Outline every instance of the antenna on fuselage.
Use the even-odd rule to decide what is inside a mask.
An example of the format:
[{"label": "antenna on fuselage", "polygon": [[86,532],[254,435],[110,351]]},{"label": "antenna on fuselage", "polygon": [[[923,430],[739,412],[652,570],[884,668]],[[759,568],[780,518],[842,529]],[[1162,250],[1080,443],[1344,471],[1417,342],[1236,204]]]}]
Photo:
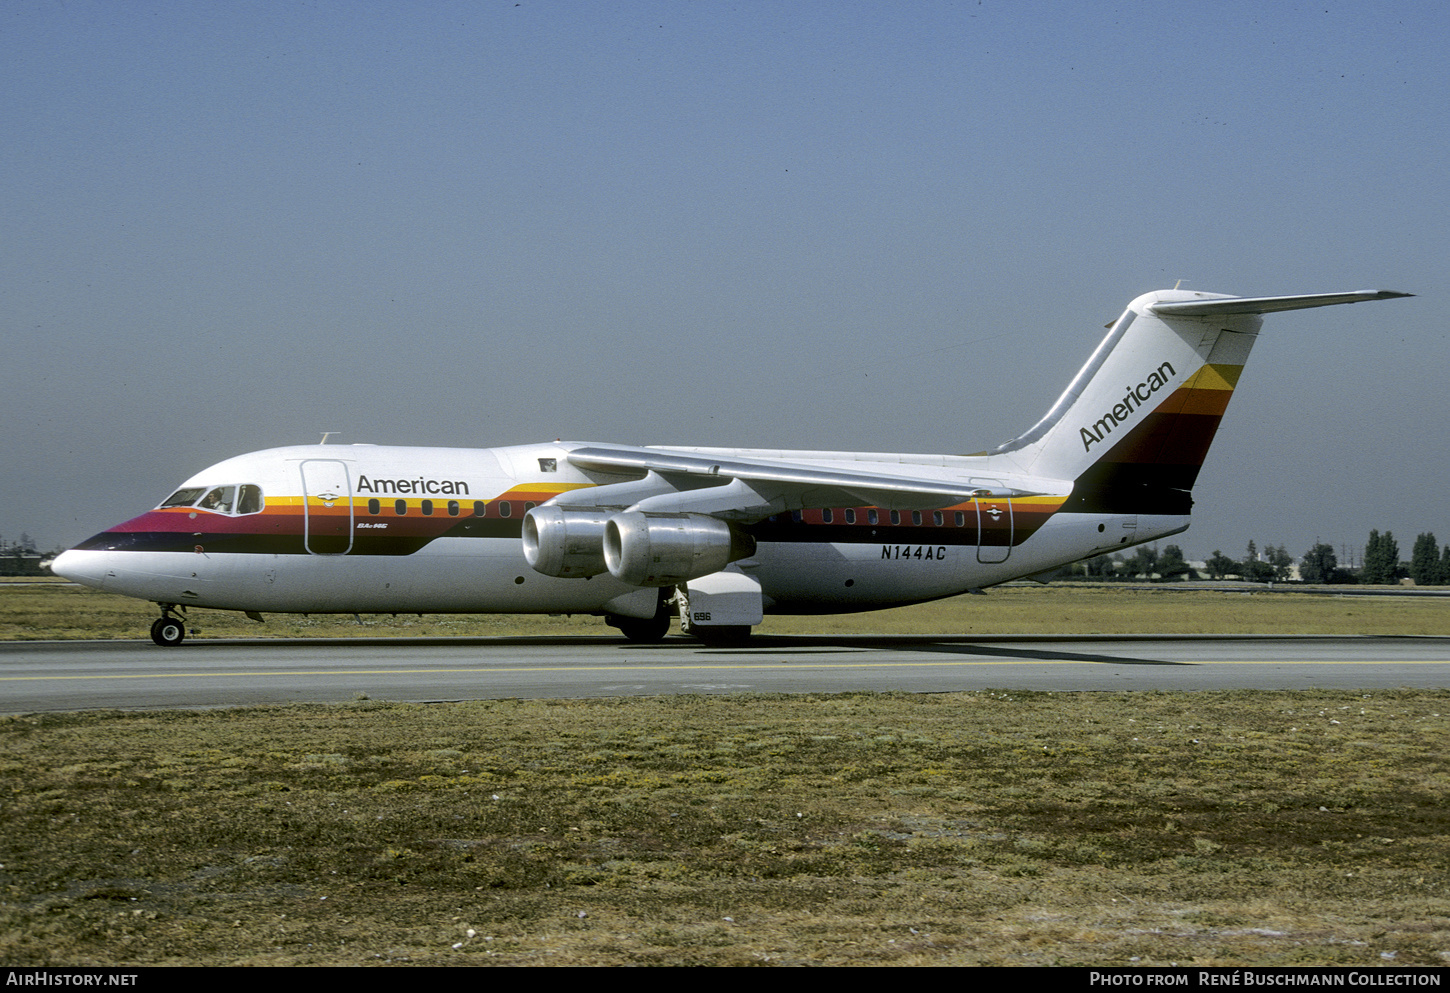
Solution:
[{"label": "antenna on fuselage", "polygon": [[328,431],[326,432],[322,432],[322,436],[319,445],[325,445],[328,439],[331,435],[343,433],[336,431]]}]

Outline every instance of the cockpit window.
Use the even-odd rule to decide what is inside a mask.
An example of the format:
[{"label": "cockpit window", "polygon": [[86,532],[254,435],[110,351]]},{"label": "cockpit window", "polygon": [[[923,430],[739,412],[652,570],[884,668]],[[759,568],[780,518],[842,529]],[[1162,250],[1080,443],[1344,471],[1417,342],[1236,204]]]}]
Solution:
[{"label": "cockpit window", "polygon": [[214,487],[208,492],[198,505],[200,509],[223,513],[231,513],[235,496],[235,486]]},{"label": "cockpit window", "polygon": [[239,497],[237,507],[237,513],[243,515],[257,513],[263,509],[263,497],[260,488],[254,485],[248,484],[240,486]]},{"label": "cockpit window", "polygon": [[160,504],[158,509],[186,506],[191,506],[204,493],[204,488],[184,488],[177,491]]},{"label": "cockpit window", "polygon": [[178,490],[160,504],[159,509],[194,506],[204,511],[232,515],[245,515],[259,513],[265,505],[261,487],[251,484],[211,487],[189,487]]}]

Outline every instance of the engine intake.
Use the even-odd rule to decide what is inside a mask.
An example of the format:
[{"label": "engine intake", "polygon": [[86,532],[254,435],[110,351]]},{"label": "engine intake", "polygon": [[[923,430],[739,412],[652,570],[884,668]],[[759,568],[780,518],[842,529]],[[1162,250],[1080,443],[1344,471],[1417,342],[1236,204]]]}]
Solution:
[{"label": "engine intake", "polygon": [[593,509],[567,510],[552,506],[534,507],[525,514],[522,530],[522,542],[525,559],[533,569],[545,575],[562,578],[585,578],[607,572],[603,547],[606,524],[612,511]]},{"label": "engine intake", "polygon": [[716,518],[697,514],[654,514],[638,512],[625,512],[612,515],[605,524],[603,550],[604,560],[610,574],[629,585],[661,587],[674,585],[717,572],[729,563],[755,554],[755,540]]}]

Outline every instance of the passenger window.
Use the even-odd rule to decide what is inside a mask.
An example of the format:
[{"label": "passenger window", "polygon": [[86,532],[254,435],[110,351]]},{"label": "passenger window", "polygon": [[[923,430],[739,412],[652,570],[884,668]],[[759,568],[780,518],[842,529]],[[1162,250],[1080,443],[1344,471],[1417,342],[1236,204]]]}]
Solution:
[{"label": "passenger window", "polygon": [[893,525],[899,525],[901,520],[900,516],[900,512],[896,510],[892,510],[890,513],[890,523]]},{"label": "passenger window", "polygon": [[965,514],[961,510],[954,513],[954,522],[957,527],[965,527]]},{"label": "passenger window", "polygon": [[379,515],[381,507],[380,502],[377,498],[368,500],[368,513],[373,516]]},{"label": "passenger window", "polygon": [[500,516],[506,518],[511,516],[511,502],[507,501],[499,501],[499,508]]},{"label": "passenger window", "polygon": [[845,511],[845,522],[848,524],[856,524],[856,511],[852,508],[847,508]]},{"label": "passenger window", "polygon": [[433,512],[433,501],[425,499],[421,503],[421,511],[424,516],[431,516]]},{"label": "passenger window", "polygon": [[933,514],[933,522],[935,526],[940,527],[944,524],[944,516],[942,511],[935,511]]},{"label": "passenger window", "polygon": [[395,500],[395,512],[397,516],[406,516],[407,506],[406,501],[402,499]]},{"label": "passenger window", "polygon": [[460,515],[460,503],[457,501],[449,501],[447,505],[449,516],[456,517]]},{"label": "passenger window", "polygon": [[922,522],[922,515],[920,511],[912,511],[912,524],[915,526],[920,526]]},{"label": "passenger window", "polygon": [[486,514],[486,504],[481,501],[475,501],[473,507],[473,517],[484,517]]},{"label": "passenger window", "polygon": [[833,510],[830,508],[824,508],[821,512],[822,522],[828,524],[833,523]]},{"label": "passenger window", "polygon": [[877,509],[872,508],[867,510],[868,524],[875,525],[879,523],[879,513]]}]

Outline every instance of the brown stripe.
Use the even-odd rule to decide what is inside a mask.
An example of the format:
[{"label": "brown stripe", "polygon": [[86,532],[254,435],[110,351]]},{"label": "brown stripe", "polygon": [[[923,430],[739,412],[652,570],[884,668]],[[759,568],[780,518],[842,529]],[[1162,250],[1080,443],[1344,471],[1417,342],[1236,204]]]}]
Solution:
[{"label": "brown stripe", "polygon": [[1220,416],[1154,412],[1099,459],[1101,463],[1145,464],[1160,463],[1201,466],[1221,420]]}]

